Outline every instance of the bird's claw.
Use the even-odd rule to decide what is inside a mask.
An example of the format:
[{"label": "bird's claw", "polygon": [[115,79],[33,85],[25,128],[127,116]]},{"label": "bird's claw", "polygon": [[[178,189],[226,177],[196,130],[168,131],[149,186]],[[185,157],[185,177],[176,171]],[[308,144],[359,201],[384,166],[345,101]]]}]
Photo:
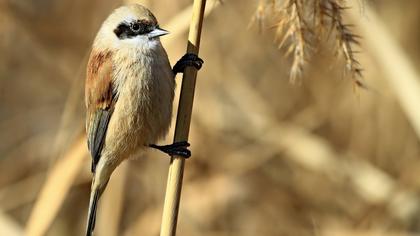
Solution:
[{"label": "bird's claw", "polygon": [[180,141],[182,142],[176,142],[172,144],[168,145],[159,145],[151,144],[150,147],[157,149],[171,156],[176,155],[176,156],[180,156],[185,158],[189,158],[191,155],[191,151],[187,148],[191,145],[189,143],[185,141]]},{"label": "bird's claw", "polygon": [[187,53],[174,65],[173,70],[174,74],[181,73],[183,73],[185,69],[185,68],[190,66],[194,67],[198,70],[201,69],[202,65],[203,65],[204,61],[195,54],[189,53]]}]

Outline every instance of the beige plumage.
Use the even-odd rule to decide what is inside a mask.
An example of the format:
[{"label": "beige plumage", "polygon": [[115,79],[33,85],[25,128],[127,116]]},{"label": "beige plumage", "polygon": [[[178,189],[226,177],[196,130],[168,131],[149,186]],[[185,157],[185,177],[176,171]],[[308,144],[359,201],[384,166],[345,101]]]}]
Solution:
[{"label": "beige plumage", "polygon": [[91,235],[94,227],[97,203],[114,169],[124,160],[137,153],[155,142],[166,134],[170,125],[175,83],[173,73],[166,53],[158,37],[167,33],[159,28],[156,19],[150,11],[141,5],[133,4],[118,8],[108,17],[101,27],[95,39],[88,64],[85,93],[87,112],[86,125],[88,137],[88,145],[93,159],[92,164],[93,179],[89,213],[87,235]]},{"label": "beige plumage", "polygon": [[97,205],[113,171],[124,160],[149,147],[155,148],[168,154],[189,157],[188,142],[182,142],[161,146],[155,144],[158,139],[166,135],[170,125],[175,83],[174,79],[176,73],[184,71],[185,67],[190,66],[200,69],[204,61],[192,54],[186,54],[171,68],[166,52],[162,46],[159,37],[168,33],[160,28],[154,15],[146,8],[137,4],[132,4],[115,9],[102,25],[94,41],[87,68],[85,91],[87,113],[86,122],[88,145],[92,158],[92,170],[93,174],[86,235],[92,235],[95,223]]}]

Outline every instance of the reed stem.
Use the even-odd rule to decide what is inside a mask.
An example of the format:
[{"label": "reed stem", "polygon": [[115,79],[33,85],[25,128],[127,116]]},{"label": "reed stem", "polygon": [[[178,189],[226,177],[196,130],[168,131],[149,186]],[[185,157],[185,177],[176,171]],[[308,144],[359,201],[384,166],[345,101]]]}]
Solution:
[{"label": "reed stem", "polygon": [[[185,162],[183,157],[173,156],[172,155],[169,169],[166,192],[164,204],[161,228],[160,236],[176,236],[176,230],[181,191],[182,187],[183,174]],[[194,67],[187,67],[183,75],[179,104],[174,137],[174,142],[176,142],[188,140],[191,118],[196,81],[197,71]],[[189,34],[187,48],[188,53],[198,54],[199,50],[200,39],[206,1],[207,0],[194,0],[192,17]]]}]

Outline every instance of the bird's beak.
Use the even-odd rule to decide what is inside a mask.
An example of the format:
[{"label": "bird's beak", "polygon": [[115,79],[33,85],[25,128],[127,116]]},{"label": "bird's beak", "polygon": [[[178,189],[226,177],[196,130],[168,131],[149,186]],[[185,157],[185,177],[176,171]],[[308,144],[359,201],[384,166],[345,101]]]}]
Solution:
[{"label": "bird's beak", "polygon": [[158,27],[152,31],[149,34],[148,32],[148,37],[150,38],[154,38],[159,37],[164,35],[169,34],[169,31],[167,31]]}]

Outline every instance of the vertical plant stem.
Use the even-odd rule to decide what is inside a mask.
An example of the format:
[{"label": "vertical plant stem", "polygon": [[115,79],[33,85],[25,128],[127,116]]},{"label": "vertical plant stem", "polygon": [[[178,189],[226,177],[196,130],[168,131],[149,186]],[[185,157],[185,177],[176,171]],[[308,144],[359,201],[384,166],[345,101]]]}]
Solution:
[{"label": "vertical plant stem", "polygon": [[[184,158],[172,155],[169,169],[162,221],[160,236],[175,236],[182,185],[184,166]],[[176,123],[174,141],[176,142],[188,140],[193,102],[195,89],[197,70],[192,67],[187,67],[183,75],[180,98]],[[193,11],[188,40],[187,51],[189,53],[198,54],[199,50],[200,39],[206,1],[207,0],[195,0],[193,6]]]}]

